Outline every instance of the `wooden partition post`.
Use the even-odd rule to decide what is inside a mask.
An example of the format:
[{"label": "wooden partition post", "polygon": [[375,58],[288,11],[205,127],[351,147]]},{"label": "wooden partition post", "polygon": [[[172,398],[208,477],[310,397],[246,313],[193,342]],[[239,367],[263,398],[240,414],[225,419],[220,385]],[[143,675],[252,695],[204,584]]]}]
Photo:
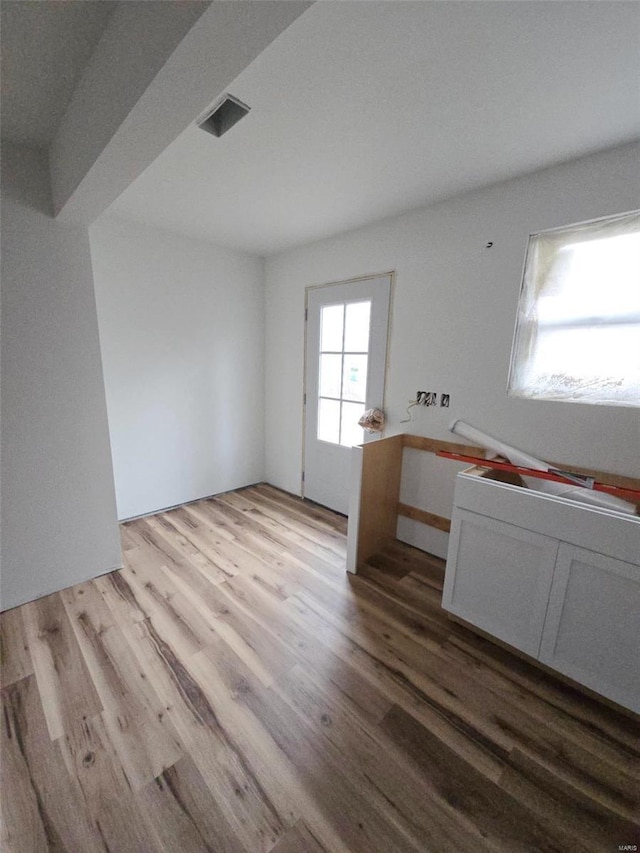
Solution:
[{"label": "wooden partition post", "polygon": [[377,440],[352,449],[351,492],[350,498],[347,555],[347,570],[356,572],[358,566],[396,539],[397,516],[402,464],[403,435],[391,437]]},{"label": "wooden partition post", "polygon": [[404,446],[435,453],[441,450],[481,454],[481,448],[419,436],[401,434],[352,448],[348,535],[347,542],[347,571],[354,572],[370,558],[396,539],[398,513],[448,532],[449,520],[425,511],[399,502],[403,452]]}]

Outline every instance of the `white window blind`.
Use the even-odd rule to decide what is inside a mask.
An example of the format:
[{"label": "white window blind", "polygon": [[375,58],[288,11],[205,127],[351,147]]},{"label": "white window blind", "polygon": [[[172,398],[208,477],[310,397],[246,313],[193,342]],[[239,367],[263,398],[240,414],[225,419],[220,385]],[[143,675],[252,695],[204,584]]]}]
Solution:
[{"label": "white window blind", "polygon": [[601,404],[640,406],[640,210],[532,235],[529,240],[512,353],[508,392],[511,396]]}]

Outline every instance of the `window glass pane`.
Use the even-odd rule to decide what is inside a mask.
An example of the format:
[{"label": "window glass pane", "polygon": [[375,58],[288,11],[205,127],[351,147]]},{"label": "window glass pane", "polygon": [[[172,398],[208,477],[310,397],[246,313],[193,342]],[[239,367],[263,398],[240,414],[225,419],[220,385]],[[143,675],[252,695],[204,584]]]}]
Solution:
[{"label": "window glass pane", "polygon": [[330,442],[339,444],[340,417],[340,402],[333,400],[328,400],[320,398],[318,408],[318,425],[317,436],[319,440]]},{"label": "window glass pane", "polygon": [[354,303],[346,305],[345,338],[344,349],[348,352],[368,352],[369,344],[369,332],[371,301]]},{"label": "window glass pane", "polygon": [[531,235],[529,243],[519,304],[509,380],[509,393],[520,397],[640,406],[640,211]]},{"label": "window glass pane", "polygon": [[341,429],[340,444],[349,447],[362,443],[364,439],[364,433],[363,428],[358,425],[359,418],[363,415],[365,408],[363,404],[344,402],[342,406]]},{"label": "window glass pane", "polygon": [[343,380],[342,395],[343,399],[348,400],[356,401],[364,403],[366,399],[367,367],[368,355],[352,355],[346,354],[344,357]]},{"label": "window glass pane", "polygon": [[322,354],[320,357],[320,374],[319,395],[323,397],[328,397],[341,398],[341,390],[342,356],[331,354]]},{"label": "window glass pane", "polygon": [[321,307],[321,344],[320,348],[322,352],[341,352],[343,343],[343,334],[344,304]]},{"label": "window glass pane", "polygon": [[559,249],[550,268],[546,273],[537,308],[538,322],[548,324],[570,321],[598,319],[603,320],[627,317],[640,317],[640,232],[565,245]]},{"label": "window glass pane", "polygon": [[634,397],[640,401],[640,333],[636,325],[624,325],[565,328],[543,328],[538,331],[535,348],[529,361],[523,378],[530,389],[526,396],[552,398],[612,400]]}]

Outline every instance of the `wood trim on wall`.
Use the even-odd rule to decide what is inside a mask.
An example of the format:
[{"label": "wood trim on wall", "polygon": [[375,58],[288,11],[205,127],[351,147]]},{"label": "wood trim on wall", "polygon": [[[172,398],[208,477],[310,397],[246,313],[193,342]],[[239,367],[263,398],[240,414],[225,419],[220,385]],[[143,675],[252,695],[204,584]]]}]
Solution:
[{"label": "wood trim on wall", "polygon": [[451,527],[451,520],[449,519],[403,503],[398,503],[397,510],[397,514],[422,523],[448,533]]},{"label": "wood trim on wall", "polygon": [[407,434],[403,434],[403,446],[410,448],[436,453],[439,451],[443,451],[475,456],[483,455],[485,451],[481,447],[465,445],[459,443],[444,441],[422,436]]}]

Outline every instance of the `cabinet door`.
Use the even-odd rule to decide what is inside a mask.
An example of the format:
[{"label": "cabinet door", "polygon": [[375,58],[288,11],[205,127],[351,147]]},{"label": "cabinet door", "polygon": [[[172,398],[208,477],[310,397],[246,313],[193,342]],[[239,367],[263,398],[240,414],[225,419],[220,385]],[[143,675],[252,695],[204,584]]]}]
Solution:
[{"label": "cabinet door", "polygon": [[544,630],[540,656],[541,661],[599,693],[635,711],[640,713],[640,567],[564,543],[560,548]]},{"label": "cabinet door", "polygon": [[443,595],[443,608],[494,636],[534,657],[538,655],[558,547],[557,540],[487,517],[455,508],[453,516]]}]

